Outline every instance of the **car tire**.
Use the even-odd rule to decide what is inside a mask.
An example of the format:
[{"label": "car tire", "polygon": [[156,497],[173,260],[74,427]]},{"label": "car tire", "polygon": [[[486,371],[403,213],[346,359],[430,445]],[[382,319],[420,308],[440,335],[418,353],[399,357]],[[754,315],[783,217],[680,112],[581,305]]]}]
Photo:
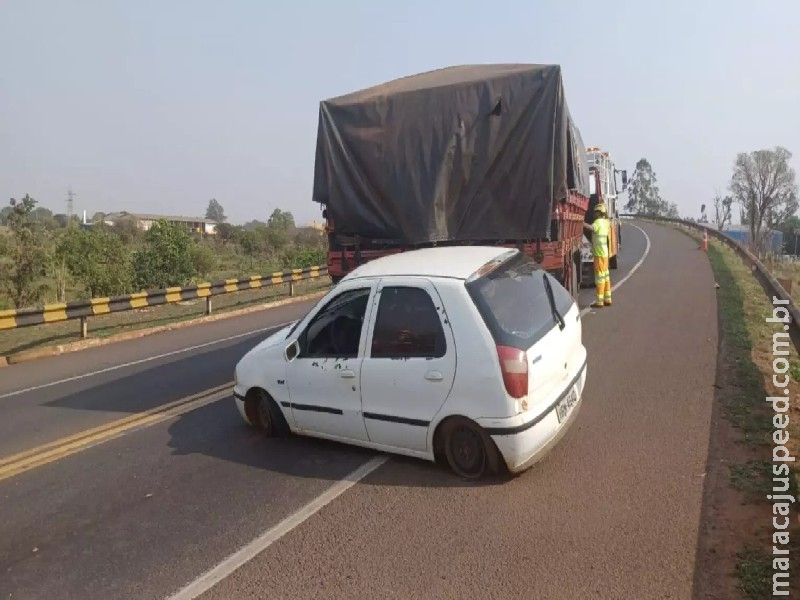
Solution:
[{"label": "car tire", "polygon": [[257,390],[249,394],[246,403],[246,408],[248,417],[255,427],[264,433],[269,437],[282,437],[289,433],[289,429],[288,424],[273,398],[263,390]]},{"label": "car tire", "polygon": [[451,470],[462,478],[470,480],[477,480],[489,475],[497,475],[500,471],[500,457],[495,444],[482,428],[472,421],[462,417],[454,417],[449,419],[442,425],[441,436],[444,455]]}]

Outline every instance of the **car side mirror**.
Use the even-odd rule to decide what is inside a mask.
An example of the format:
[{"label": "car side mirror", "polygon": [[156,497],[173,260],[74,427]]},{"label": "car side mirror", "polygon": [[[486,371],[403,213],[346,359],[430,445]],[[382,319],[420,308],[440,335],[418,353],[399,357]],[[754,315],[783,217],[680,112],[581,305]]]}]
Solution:
[{"label": "car side mirror", "polygon": [[300,351],[299,343],[297,340],[293,340],[285,349],[284,354],[287,361],[290,362],[299,355]]}]

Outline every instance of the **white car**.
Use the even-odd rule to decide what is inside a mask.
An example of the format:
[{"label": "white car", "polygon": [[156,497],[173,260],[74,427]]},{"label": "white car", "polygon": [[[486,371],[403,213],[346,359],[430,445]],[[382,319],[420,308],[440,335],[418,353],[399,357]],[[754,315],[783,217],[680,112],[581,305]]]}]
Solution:
[{"label": "white car", "polygon": [[236,366],[234,393],[236,405],[245,421],[271,435],[297,433],[448,464],[461,477],[478,478],[485,474],[524,471],[555,445],[576,417],[586,378],[587,353],[582,341],[582,326],[578,305],[556,279],[514,248],[470,246],[423,249],[386,256],[362,265],[346,276],[302,319],[269,337],[246,354]]}]

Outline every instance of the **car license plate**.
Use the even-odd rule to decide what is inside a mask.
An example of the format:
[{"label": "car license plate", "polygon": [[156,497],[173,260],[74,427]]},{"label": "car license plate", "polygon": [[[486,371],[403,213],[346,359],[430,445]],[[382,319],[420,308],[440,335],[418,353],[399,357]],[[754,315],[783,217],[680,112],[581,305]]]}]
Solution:
[{"label": "car license plate", "polygon": [[559,423],[563,422],[572,410],[578,399],[578,395],[576,387],[573,387],[564,399],[561,400],[556,406],[556,412]]}]

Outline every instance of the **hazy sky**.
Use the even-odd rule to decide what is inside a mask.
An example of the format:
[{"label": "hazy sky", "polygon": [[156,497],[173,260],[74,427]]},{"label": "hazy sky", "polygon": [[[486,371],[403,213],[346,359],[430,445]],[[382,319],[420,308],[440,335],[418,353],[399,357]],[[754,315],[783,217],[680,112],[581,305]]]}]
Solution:
[{"label": "hazy sky", "polygon": [[66,190],[73,186],[76,212],[122,210],[203,216],[209,198],[219,199],[233,223],[266,218],[275,207],[291,210],[299,224],[319,217],[319,206],[311,200],[318,101],[401,76],[455,64],[505,62],[562,64],[567,101],[586,144],[605,147],[629,174],[641,156],[652,162],[664,198],[677,203],[682,214],[696,216],[717,188],[725,191],[736,152],[782,145],[794,152],[793,167],[800,173],[800,8],[798,0],[676,1],[491,1],[439,0],[311,2],[148,0],[0,0],[0,201],[29,194],[55,212],[66,212]]}]

